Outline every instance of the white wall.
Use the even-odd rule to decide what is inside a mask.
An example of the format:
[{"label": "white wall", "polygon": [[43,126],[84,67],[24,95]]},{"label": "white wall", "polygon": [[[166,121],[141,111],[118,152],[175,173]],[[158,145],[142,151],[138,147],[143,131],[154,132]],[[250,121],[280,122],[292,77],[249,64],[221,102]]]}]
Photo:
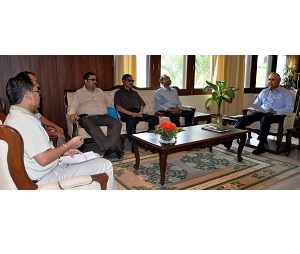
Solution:
[{"label": "white wall", "polygon": [[[205,106],[205,102],[209,97],[210,99],[210,95],[193,95],[191,96],[180,96],[180,99],[183,105],[187,105],[195,107],[197,111],[205,113],[212,113],[206,109]],[[250,94],[244,94],[243,107],[243,109],[247,108],[255,99],[257,95],[252,93]],[[241,112],[242,114],[242,110],[241,108]]]}]

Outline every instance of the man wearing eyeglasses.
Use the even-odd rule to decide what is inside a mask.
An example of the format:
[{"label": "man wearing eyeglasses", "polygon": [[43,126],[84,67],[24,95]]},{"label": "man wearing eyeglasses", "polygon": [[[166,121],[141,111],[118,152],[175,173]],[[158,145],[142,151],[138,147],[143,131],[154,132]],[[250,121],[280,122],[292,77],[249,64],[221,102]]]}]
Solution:
[{"label": "man wearing eyeglasses", "polygon": [[[249,111],[251,113],[240,118],[237,122],[234,127],[240,129],[245,129],[245,127],[251,125],[253,122],[260,121],[260,132],[258,136],[259,143],[256,149],[252,150],[252,154],[257,155],[261,154],[265,152],[265,144],[272,123],[279,123],[281,116],[293,112],[294,106],[294,99],[292,93],[287,89],[279,85],[281,80],[279,73],[271,72],[268,78],[268,87],[262,90],[258,95],[254,103],[249,107],[259,105],[260,107],[259,111],[251,107]],[[224,144],[226,148],[231,148],[232,142]]]},{"label": "man wearing eyeglasses", "polygon": [[[32,111],[34,112],[32,112],[37,119],[40,120],[43,125],[44,126],[49,127],[52,129],[45,128],[48,133],[52,134],[57,135],[58,139],[57,141],[57,145],[59,146],[65,143],[65,137],[64,132],[62,128],[45,117],[46,116],[41,115],[37,108]],[[40,85],[35,74],[32,72],[28,71],[24,71],[19,73],[18,73],[16,77],[17,78],[28,80],[32,82],[34,86],[38,88],[37,92],[38,92],[41,97]]]},{"label": "man wearing eyeglasses", "polygon": [[40,99],[38,87],[33,85],[30,80],[15,77],[8,80],[6,87],[6,93],[11,105],[9,113],[5,121],[5,125],[9,125],[18,130],[22,137],[24,145],[24,153],[23,153],[25,169],[30,179],[38,185],[55,182],[75,176],[89,175],[93,175],[101,173],[107,173],[109,177],[106,189],[113,190],[117,189],[113,174],[113,168],[112,163],[96,154],[94,159],[80,163],[64,166],[59,163],[59,157],[63,155],[74,157],[74,155],[81,153],[78,149],[83,143],[85,137],[81,135],[73,138],[61,146],[54,148],[45,129],[42,126],[40,121],[33,115],[32,111],[39,107]]},{"label": "man wearing eyeglasses", "polygon": [[[113,118],[106,113],[108,113],[107,109],[108,105],[105,95],[102,89],[96,87],[98,81],[96,75],[92,72],[88,72],[83,76],[84,86],[76,91],[70,104],[68,114],[70,118],[71,122],[75,123],[77,114],[79,117],[78,122],[95,141],[104,158],[112,158],[115,154],[119,159],[124,156],[124,152],[120,150],[118,146],[121,129],[122,126],[120,121]],[[107,135],[105,135],[99,126],[107,126]]]},{"label": "man wearing eyeglasses", "polygon": [[155,128],[155,126],[159,124],[159,117],[152,115],[143,113],[144,108],[146,105],[144,101],[141,97],[136,91],[132,89],[134,82],[132,75],[128,74],[124,74],[122,78],[123,86],[115,93],[114,100],[115,107],[118,111],[121,117],[121,121],[126,122],[126,130],[128,139],[131,143],[131,139],[130,135],[136,133],[136,128],[137,124],[141,121],[145,121],[149,123],[148,130],[151,130]]}]

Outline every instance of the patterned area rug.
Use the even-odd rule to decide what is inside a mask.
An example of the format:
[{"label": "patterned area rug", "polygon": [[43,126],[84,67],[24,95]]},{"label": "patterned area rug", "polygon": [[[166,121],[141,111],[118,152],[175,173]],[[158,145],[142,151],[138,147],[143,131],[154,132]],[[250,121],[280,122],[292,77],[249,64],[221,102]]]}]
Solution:
[{"label": "patterned area rug", "polygon": [[215,189],[220,190],[259,189],[263,189],[277,182],[299,173],[300,169],[296,162],[285,157],[267,153],[257,156],[251,153],[252,149],[245,147],[242,154],[243,159],[242,163],[237,161],[237,148],[233,147],[229,151],[220,145],[213,147],[212,153],[207,149],[197,149],[187,152],[182,152],[169,155],[164,186],[160,185],[160,176],[158,154],[140,149],[141,160],[139,169],[135,170],[133,166],[135,162],[134,154],[127,152],[122,160],[116,160],[113,162],[116,182],[117,181],[118,189],[124,190],[128,189],[135,190],[196,190]]}]

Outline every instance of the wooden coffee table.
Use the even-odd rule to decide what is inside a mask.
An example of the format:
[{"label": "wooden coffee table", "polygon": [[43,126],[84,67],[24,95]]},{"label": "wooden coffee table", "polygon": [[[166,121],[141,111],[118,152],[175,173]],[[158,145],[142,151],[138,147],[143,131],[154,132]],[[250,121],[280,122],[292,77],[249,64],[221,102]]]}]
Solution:
[{"label": "wooden coffee table", "polygon": [[133,142],[133,148],[136,160],[133,168],[138,169],[140,164],[140,158],[138,146],[144,149],[159,153],[159,157],[161,180],[161,184],[164,186],[167,161],[167,155],[173,153],[183,151],[187,151],[196,148],[202,148],[209,147],[211,152],[213,146],[226,142],[234,141],[232,140],[236,139],[240,139],[239,143],[237,155],[238,160],[240,163],[243,159],[241,155],[245,144],[247,131],[233,128],[229,131],[221,133],[205,130],[201,128],[205,125],[194,125],[196,126],[184,127],[185,131],[181,132],[177,135],[177,140],[175,144],[170,144],[166,145],[159,142],[160,138],[160,135],[156,135],[153,133],[140,133],[131,135]]}]

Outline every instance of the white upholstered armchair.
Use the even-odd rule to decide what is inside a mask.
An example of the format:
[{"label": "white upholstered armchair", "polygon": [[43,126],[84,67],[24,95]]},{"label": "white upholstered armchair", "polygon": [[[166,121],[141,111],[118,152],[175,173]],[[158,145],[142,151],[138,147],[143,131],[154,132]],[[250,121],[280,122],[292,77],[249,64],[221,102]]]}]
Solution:
[{"label": "white upholstered armchair", "polygon": [[17,130],[7,125],[0,125],[0,190],[18,190],[16,189],[25,190],[83,190],[92,189],[94,190],[101,189],[105,191],[108,179],[108,175],[104,173],[95,175],[79,176],[70,178],[57,182],[42,185],[38,185],[32,182],[27,173],[24,166],[23,155],[23,139]]}]

